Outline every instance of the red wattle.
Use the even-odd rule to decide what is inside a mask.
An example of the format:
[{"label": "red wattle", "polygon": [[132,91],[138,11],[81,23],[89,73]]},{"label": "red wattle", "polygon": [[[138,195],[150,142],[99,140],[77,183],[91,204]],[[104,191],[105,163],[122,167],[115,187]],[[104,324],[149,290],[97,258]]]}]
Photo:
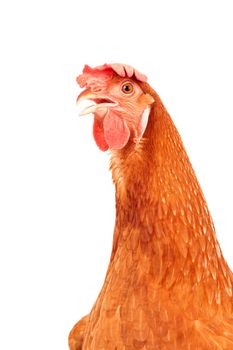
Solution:
[{"label": "red wattle", "polygon": [[93,131],[93,135],[96,143],[99,148],[103,151],[107,151],[109,147],[105,140],[104,131],[103,123],[103,119],[101,119],[94,117]]},{"label": "red wattle", "polygon": [[105,140],[110,148],[115,149],[122,149],[127,143],[129,139],[130,135],[130,131],[126,122],[114,112],[110,111],[105,117],[103,123]]}]

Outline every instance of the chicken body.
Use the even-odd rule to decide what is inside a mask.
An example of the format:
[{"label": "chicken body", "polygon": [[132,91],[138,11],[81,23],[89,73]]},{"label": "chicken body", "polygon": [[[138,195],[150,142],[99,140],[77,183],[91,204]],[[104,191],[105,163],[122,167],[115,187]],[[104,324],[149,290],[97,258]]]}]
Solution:
[{"label": "chicken body", "polygon": [[116,190],[116,220],[111,258],[103,287],[90,314],[80,321],[74,328],[70,334],[69,342],[71,350],[131,350],[135,349],[150,350],[228,350],[233,349],[233,304],[232,289],[233,275],[224,259],[216,237],[214,226],[202,192],[177,130],[159,97],[146,82],[135,79],[144,93],[154,97],[146,129],[138,144],[132,139],[121,149],[112,149],[111,167]]}]

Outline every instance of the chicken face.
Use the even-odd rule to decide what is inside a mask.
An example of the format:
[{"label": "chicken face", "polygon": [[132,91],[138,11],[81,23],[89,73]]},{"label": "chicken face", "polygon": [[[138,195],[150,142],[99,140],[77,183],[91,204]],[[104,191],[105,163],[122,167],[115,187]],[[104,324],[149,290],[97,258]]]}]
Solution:
[{"label": "chicken face", "polygon": [[109,149],[121,149],[127,145],[129,141],[134,142],[139,142],[143,135],[146,128],[150,112],[151,105],[154,101],[153,97],[142,90],[139,81],[146,81],[146,77],[133,68],[129,66],[117,64],[100,66],[93,69],[88,66],[84,66],[83,74],[78,77],[77,81],[81,88],[86,88],[78,97],[77,102],[84,100],[91,100],[91,105],[83,110],[80,115],[94,114],[93,134],[97,145],[103,152]]}]

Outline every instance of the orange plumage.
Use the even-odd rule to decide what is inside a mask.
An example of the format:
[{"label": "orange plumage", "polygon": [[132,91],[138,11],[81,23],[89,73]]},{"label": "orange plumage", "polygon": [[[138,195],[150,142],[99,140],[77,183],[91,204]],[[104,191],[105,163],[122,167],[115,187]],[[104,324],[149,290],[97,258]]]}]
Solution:
[{"label": "orange plumage", "polygon": [[[217,240],[212,219],[202,192],[178,132],[175,126],[157,94],[146,82],[144,76],[128,75],[129,69],[125,68],[123,72],[108,66],[109,74],[105,81],[105,85],[127,80],[141,89],[134,106],[140,113],[129,124],[130,116],[118,114],[117,118],[125,119],[131,133],[124,147],[121,142],[114,141],[119,147],[112,149],[111,168],[116,189],[116,219],[111,259],[103,287],[91,312],[74,327],[69,336],[70,350],[131,350],[135,349],[152,350],[228,350],[233,349],[233,304],[232,287],[233,275],[224,259]],[[143,135],[137,140],[137,127],[141,117],[141,109],[136,105],[146,97],[146,102],[142,106],[151,108]],[[91,98],[96,104],[113,100],[112,89],[101,90],[101,99]],[[100,114],[94,116],[99,120],[107,117],[101,112],[113,107],[102,109]],[[93,91],[87,81],[87,94]],[[113,130],[113,136],[117,138],[119,133]],[[105,67],[99,70],[104,72]],[[109,146],[106,141],[105,148]]]}]

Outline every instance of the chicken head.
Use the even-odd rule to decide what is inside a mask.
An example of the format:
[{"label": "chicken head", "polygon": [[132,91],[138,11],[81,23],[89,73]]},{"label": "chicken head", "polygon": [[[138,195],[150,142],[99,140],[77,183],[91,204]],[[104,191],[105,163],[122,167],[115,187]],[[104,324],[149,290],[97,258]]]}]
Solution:
[{"label": "chicken head", "polygon": [[134,142],[139,142],[143,136],[146,128],[151,107],[154,101],[153,97],[149,93],[144,93],[139,84],[140,81],[145,82],[148,78],[130,66],[119,64],[106,64],[95,68],[92,68],[86,65],[83,70],[83,74],[77,77],[77,81],[81,88],[85,87],[85,89],[78,97],[77,102],[85,100],[91,101],[91,105],[83,110],[80,115],[94,114],[94,118],[93,133],[95,141],[99,148],[103,151],[110,149],[116,150],[121,149],[127,145],[129,141]]}]

